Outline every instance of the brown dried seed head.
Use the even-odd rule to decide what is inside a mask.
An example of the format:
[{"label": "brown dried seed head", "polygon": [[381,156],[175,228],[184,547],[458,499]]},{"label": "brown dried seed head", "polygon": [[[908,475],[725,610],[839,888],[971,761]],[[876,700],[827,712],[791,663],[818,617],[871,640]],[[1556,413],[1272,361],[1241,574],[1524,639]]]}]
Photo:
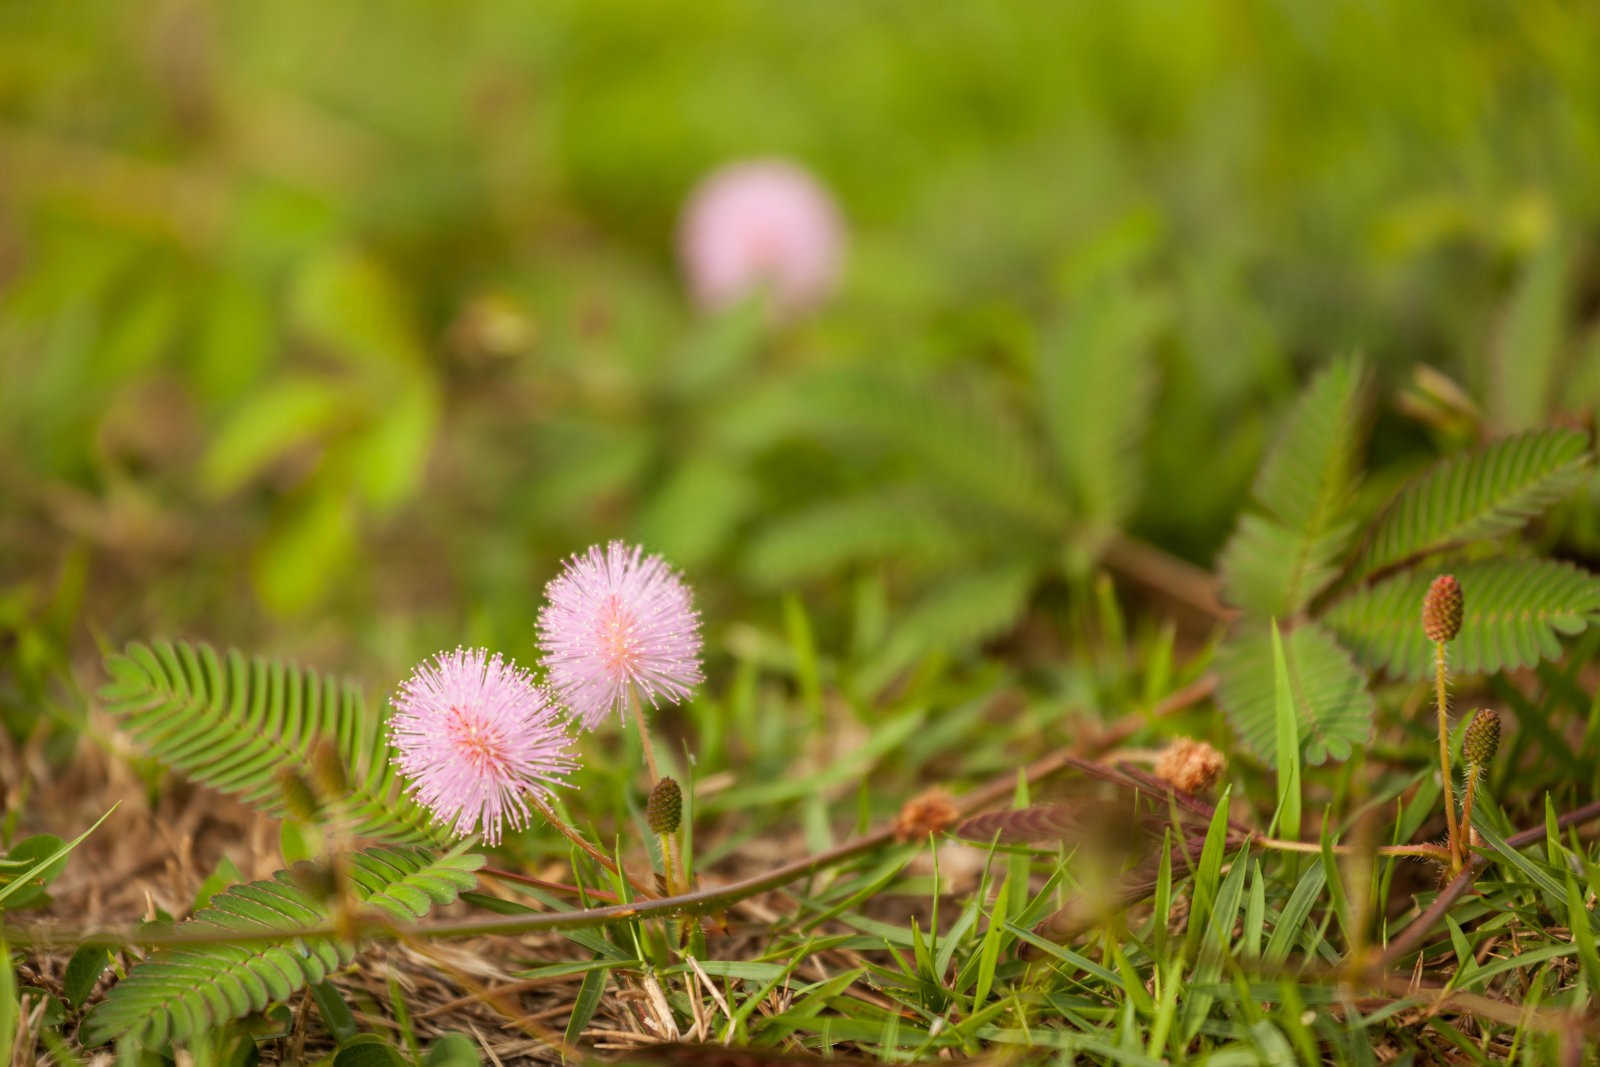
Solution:
[{"label": "brown dried seed head", "polygon": [[1208,743],[1189,738],[1179,738],[1171,743],[1159,755],[1154,766],[1155,775],[1180,790],[1193,793],[1204,792],[1217,782],[1226,766],[1226,759],[1222,753]]},{"label": "brown dried seed head", "polygon": [[1448,642],[1457,636],[1461,628],[1463,616],[1463,596],[1459,584],[1453,575],[1441,575],[1432,582],[1424,598],[1422,609],[1422,623],[1424,632],[1429,640],[1436,643]]},{"label": "brown dried seed head", "polygon": [[895,836],[902,841],[912,841],[926,838],[929,834],[941,832],[951,826],[959,817],[959,811],[950,795],[941,789],[933,789],[915,797],[905,803],[894,822]]},{"label": "brown dried seed head", "polygon": [[1493,758],[1499,745],[1501,726],[1500,717],[1493,709],[1484,708],[1476,712],[1466,729],[1463,741],[1463,754],[1466,762],[1472,766],[1485,767]]},{"label": "brown dried seed head", "polygon": [[680,825],[682,810],[682,796],[680,787],[674,778],[666,777],[660,779],[650,793],[646,807],[646,820],[651,830],[659,835],[676,833]]}]

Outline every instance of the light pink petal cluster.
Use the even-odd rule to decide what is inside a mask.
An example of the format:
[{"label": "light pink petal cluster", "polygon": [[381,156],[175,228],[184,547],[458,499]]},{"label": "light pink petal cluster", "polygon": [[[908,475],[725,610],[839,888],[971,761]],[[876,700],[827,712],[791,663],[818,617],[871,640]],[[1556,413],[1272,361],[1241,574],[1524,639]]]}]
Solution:
[{"label": "light pink petal cluster", "polygon": [[687,698],[701,681],[699,617],[687,586],[659,556],[646,556],[642,549],[614,541],[603,549],[596,545],[580,556],[574,556],[546,589],[547,602],[538,619],[538,637],[550,685],[569,711],[591,729],[601,723],[612,710],[624,715],[630,687],[655,706],[661,700],[677,701]]},{"label": "light pink petal cluster", "polygon": [[389,727],[397,767],[409,780],[408,791],[440,822],[462,837],[478,826],[490,845],[499,843],[503,821],[516,828],[525,824],[529,812],[526,793],[547,800],[552,787],[566,784],[565,778],[576,766],[572,740],[548,692],[517,666],[481,649],[457,649],[420,664],[394,697]]},{"label": "light pink petal cluster", "polygon": [[690,196],[679,226],[679,255],[694,301],[703,308],[715,310],[729,306],[763,285],[769,286],[775,306],[780,312],[793,313],[815,306],[830,293],[838,275],[844,242],[843,228],[838,211],[828,193],[809,173],[790,163],[768,158],[729,165],[708,176]]}]

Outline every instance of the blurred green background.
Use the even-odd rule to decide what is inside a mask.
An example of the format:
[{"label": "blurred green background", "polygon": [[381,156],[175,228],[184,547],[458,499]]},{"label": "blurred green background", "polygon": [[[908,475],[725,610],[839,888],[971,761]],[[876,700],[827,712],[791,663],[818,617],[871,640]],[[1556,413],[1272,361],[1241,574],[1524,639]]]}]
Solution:
[{"label": "blurred green background", "polygon": [[[1282,408],[1313,365],[1356,349],[1380,366],[1386,403],[1375,447],[1402,472],[1444,443],[1589,412],[1600,391],[1600,22],[1589,5],[1538,0],[1389,4],[1335,0],[782,4],[645,0],[359,4],[81,1],[0,5],[0,629],[8,715],[40,698],[51,664],[87,641],[170,633],[285,652],[390,680],[421,652],[477,641],[529,660],[539,593],[562,557],[600,539],[635,538],[687,570],[710,622],[713,650],[757,655],[788,591],[805,598],[823,647],[851,657],[874,685],[933,649],[960,652],[1013,628],[1041,598],[1073,597],[1108,546],[1134,539],[1209,568]],[[677,212],[696,179],[728,160],[772,154],[799,160],[834,191],[850,229],[849,267],[834,299],[813,315],[783,323],[750,306],[707,317],[688,304],[672,253]],[[1462,385],[1468,401],[1415,371],[1424,363]]]}]

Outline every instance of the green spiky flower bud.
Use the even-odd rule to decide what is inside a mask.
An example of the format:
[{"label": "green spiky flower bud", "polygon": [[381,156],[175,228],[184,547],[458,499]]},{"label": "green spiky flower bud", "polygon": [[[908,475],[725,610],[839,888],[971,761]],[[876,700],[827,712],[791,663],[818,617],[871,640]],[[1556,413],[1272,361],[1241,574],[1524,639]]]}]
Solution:
[{"label": "green spiky flower bud", "polygon": [[646,804],[646,819],[651,830],[658,835],[673,834],[679,829],[682,811],[682,794],[678,783],[672,777],[663,777],[652,790]]},{"label": "green spiky flower bud", "polygon": [[1424,598],[1422,609],[1422,624],[1424,632],[1429,640],[1436,643],[1448,642],[1458,635],[1463,621],[1463,597],[1459,583],[1453,575],[1441,575],[1432,582]]},{"label": "green spiky flower bud", "polygon": [[1485,708],[1477,711],[1465,730],[1463,741],[1463,755],[1469,766],[1484,767],[1494,758],[1500,739],[1501,724],[1499,715],[1492,709]]}]

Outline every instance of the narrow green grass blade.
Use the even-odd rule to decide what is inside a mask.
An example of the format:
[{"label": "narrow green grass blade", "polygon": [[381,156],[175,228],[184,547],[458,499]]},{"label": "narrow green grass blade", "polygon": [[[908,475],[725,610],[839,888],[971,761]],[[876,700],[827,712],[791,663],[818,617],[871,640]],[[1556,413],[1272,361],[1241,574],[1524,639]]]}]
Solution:
[{"label": "narrow green grass blade", "polygon": [[1481,821],[1476,817],[1478,813],[1475,808],[1473,824],[1490,848],[1509,863],[1546,895],[1548,905],[1559,913],[1566,906],[1566,891],[1564,885],[1551,874],[1546,866],[1535,862],[1513,848],[1485,821]]},{"label": "narrow green grass blade", "polygon": [[815,728],[820,730],[824,721],[818,660],[812,625],[800,598],[791,593],[783,598],[783,612],[789,648],[794,658],[795,674],[804,708]]},{"label": "narrow green grass blade", "polygon": [[13,1053],[18,1020],[17,984],[9,947],[4,938],[0,938],[0,1063],[9,1064],[13,1062]]},{"label": "narrow green grass blade", "polygon": [[1193,1040],[1206,1020],[1215,1001],[1215,994],[1204,987],[1213,986],[1220,977],[1243,894],[1246,873],[1249,869],[1247,844],[1234,859],[1227,876],[1216,895],[1214,904],[1209,913],[1188,995],[1185,999],[1183,1032],[1185,1044]]},{"label": "narrow green grass blade", "polygon": [[1278,918],[1267,946],[1263,959],[1264,967],[1268,972],[1282,967],[1302,930],[1316,900],[1321,894],[1326,883],[1326,870],[1320,863],[1307,867]]},{"label": "narrow green grass blade", "polygon": [[1320,841],[1320,859],[1326,874],[1326,884],[1334,913],[1347,944],[1360,944],[1360,932],[1354,929],[1352,916],[1334,847],[1331,816],[1325,813]]},{"label": "narrow green grass blade", "polygon": [[1569,925],[1591,997],[1600,989],[1600,954],[1597,954],[1595,933],[1592,925],[1593,919],[1588,909],[1584,906],[1582,894],[1576,881],[1569,876],[1565,879]]},{"label": "narrow green grass blade", "polygon": [[1165,957],[1169,939],[1168,924],[1171,907],[1172,889],[1172,826],[1164,827],[1162,849],[1160,855],[1153,910],[1152,925],[1153,954],[1159,958]]},{"label": "narrow green grass blade", "polygon": [[119,800],[87,829],[75,838],[65,843],[49,855],[37,861],[15,876],[0,891],[0,906],[12,895],[30,884],[32,880],[71,852],[101,825],[121,805]]},{"label": "narrow green grass blade", "polygon": [[1259,959],[1263,939],[1266,901],[1265,894],[1265,880],[1259,859],[1251,857],[1251,870],[1250,893],[1246,907],[1246,914],[1241,945],[1244,956],[1248,959]]},{"label": "narrow green grass blade", "polygon": [[970,898],[955,922],[940,940],[934,963],[934,973],[941,981],[948,972],[950,964],[955,952],[965,941],[970,930],[976,923],[979,912],[979,898],[975,895]]},{"label": "narrow green grass blade", "polygon": [[1150,1058],[1160,1060],[1176,1019],[1179,992],[1183,984],[1181,980],[1182,960],[1177,958],[1158,971],[1160,979],[1159,995],[1151,1023],[1150,1036],[1146,1046],[1146,1053]]},{"label": "narrow green grass blade", "polygon": [[1282,639],[1276,620],[1272,620],[1271,629],[1274,662],[1276,763],[1278,778],[1278,804],[1268,833],[1298,841],[1301,831],[1301,772],[1299,726]]},{"label": "narrow green grass blade", "polygon": [[1188,919],[1183,954],[1186,959],[1195,959],[1206,920],[1214,903],[1227,836],[1231,789],[1225,789],[1216,806],[1202,849],[1200,861],[1195,876],[1193,902]]},{"label": "narrow green grass blade", "polygon": [[597,967],[586,973],[571,1011],[564,1033],[566,1044],[576,1046],[596,1011],[609,976],[609,967]]},{"label": "narrow green grass blade", "polygon": [[735,1038],[743,1039],[745,1035],[745,1025],[750,1016],[780,984],[786,982],[796,968],[810,956],[814,943],[814,938],[803,944],[793,955],[782,971],[763,984],[755,993],[748,997],[735,1009],[722,1034],[723,1044],[731,1043]]},{"label": "narrow green grass blade", "polygon": [[983,1007],[993,986],[994,974],[1004,939],[1011,896],[1012,875],[1008,873],[999,890],[985,935],[980,948],[978,969],[971,1010],[975,1013]]}]

